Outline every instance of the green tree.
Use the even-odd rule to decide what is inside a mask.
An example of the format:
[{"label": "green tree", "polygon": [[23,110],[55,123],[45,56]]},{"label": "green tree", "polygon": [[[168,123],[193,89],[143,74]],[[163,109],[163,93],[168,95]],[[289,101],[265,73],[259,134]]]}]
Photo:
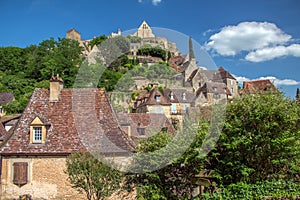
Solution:
[{"label": "green tree", "polygon": [[99,45],[108,38],[107,37],[107,36],[103,34],[103,35],[93,38],[89,44],[91,47],[92,48],[94,47],[92,46]]},{"label": "green tree", "polygon": [[104,199],[109,196],[117,189],[120,187],[120,183],[122,180],[122,174],[117,170],[111,168],[97,159],[89,153],[74,153],[69,156],[66,161],[67,167],[66,172],[69,176],[68,179],[72,185],[72,187],[77,189],[79,191],[85,193],[88,200],[97,200]]},{"label": "green tree", "polygon": [[261,95],[244,95],[240,98],[235,100],[233,104],[229,104],[227,108],[225,121],[223,130],[215,149],[209,154],[209,167],[216,170],[219,174],[222,183],[225,184],[235,183],[241,181],[252,183],[258,181],[262,181],[273,178],[277,179],[282,178],[293,179],[296,173],[300,172],[299,163],[300,147],[299,143],[300,139],[300,107],[294,101],[282,96],[284,94],[270,93]]},{"label": "green tree", "polygon": [[[140,142],[137,150],[138,154],[134,159],[135,163],[137,163],[136,167],[142,169],[145,173],[138,174],[138,176],[128,176],[129,182],[135,182],[137,186],[138,198],[141,199],[190,199],[193,187],[195,187],[192,182],[192,177],[201,170],[205,168],[204,159],[198,156],[198,152],[197,149],[200,148],[208,131],[208,122],[200,120],[198,130],[192,143],[183,155],[178,156],[179,158],[164,168],[158,169],[154,171],[148,170],[160,164],[159,161],[169,155],[168,152],[172,152],[174,154],[181,148],[181,144],[183,144],[190,139],[191,135],[187,132],[177,138],[173,136],[166,133],[159,133],[147,139]],[[171,149],[175,149],[173,151],[162,152],[162,154],[156,154],[156,150],[162,149],[167,145],[171,145]],[[154,152],[150,155],[142,154],[145,153]],[[176,138],[177,142],[173,143],[175,138]]]}]

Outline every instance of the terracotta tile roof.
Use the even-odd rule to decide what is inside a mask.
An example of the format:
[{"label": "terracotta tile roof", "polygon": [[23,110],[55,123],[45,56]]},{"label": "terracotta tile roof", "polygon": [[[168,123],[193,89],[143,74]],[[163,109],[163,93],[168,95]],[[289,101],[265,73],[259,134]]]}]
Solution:
[{"label": "terracotta tile roof", "polygon": [[[49,100],[49,89],[35,89],[33,94],[18,123],[1,148],[1,155],[58,155],[62,154],[66,155],[76,151],[87,151],[87,146],[91,144],[86,142],[95,142],[91,145],[98,145],[100,151],[104,153],[122,153],[134,150],[130,141],[121,130],[118,124],[110,103],[104,90],[98,89],[62,89],[59,101],[55,102]],[[30,144],[30,123],[38,116],[50,124],[46,126],[47,132],[46,140],[44,144]],[[107,141],[111,141],[115,146],[109,145]]]},{"label": "terracotta tile roof", "polygon": [[121,126],[124,125],[130,125],[130,131],[132,139],[136,141],[137,138],[143,138],[138,132],[138,128],[145,128],[145,134],[144,138],[150,136],[155,134],[159,132],[165,127],[167,128],[167,132],[174,135],[176,134],[176,131],[173,126],[169,120],[164,114],[152,113],[119,113],[118,115],[118,119]]},{"label": "terracotta tile roof", "polygon": [[6,104],[13,100],[14,100],[14,96],[13,93],[9,92],[3,92],[1,93],[0,94],[0,105]]},{"label": "terracotta tile roof", "polygon": [[240,93],[243,94],[248,94],[263,93],[267,91],[278,92],[277,88],[273,85],[269,79],[265,79],[263,80],[245,81],[243,83],[243,87]]}]

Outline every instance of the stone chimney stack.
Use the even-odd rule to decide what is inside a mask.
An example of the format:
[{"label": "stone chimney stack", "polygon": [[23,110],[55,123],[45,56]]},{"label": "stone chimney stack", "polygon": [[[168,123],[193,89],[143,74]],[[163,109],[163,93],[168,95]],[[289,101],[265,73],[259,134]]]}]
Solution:
[{"label": "stone chimney stack", "polygon": [[57,101],[59,100],[59,96],[61,91],[63,88],[63,81],[61,77],[60,78],[58,74],[57,74],[56,78],[53,73],[52,76],[50,79],[50,101]]}]

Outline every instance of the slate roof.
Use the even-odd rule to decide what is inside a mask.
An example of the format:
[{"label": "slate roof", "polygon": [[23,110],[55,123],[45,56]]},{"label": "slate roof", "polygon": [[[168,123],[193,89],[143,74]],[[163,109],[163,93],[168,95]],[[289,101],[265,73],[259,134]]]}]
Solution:
[{"label": "slate roof", "polygon": [[[194,103],[196,97],[195,93],[189,91],[185,89],[164,89],[163,92],[163,94],[168,101],[172,103]],[[173,94],[173,100],[170,99],[171,95],[172,92]],[[185,94],[185,99],[183,99],[183,94]]]},{"label": "slate roof", "polygon": [[174,135],[176,134],[176,132],[173,126],[169,120],[164,114],[152,113],[118,113],[118,119],[121,126],[124,125],[130,125],[131,129],[131,137],[132,137],[134,141],[136,138],[140,138],[140,134],[139,134],[137,129],[140,127],[141,128],[145,128],[145,137],[147,137],[157,133],[161,131],[163,127],[167,127],[167,132]]},{"label": "slate roof", "polygon": [[267,91],[278,92],[277,88],[273,85],[269,79],[265,79],[263,80],[245,81],[243,83],[243,87],[240,93],[243,94],[248,94],[263,93]]},{"label": "slate roof", "polygon": [[[18,123],[1,148],[1,155],[67,155],[73,152],[89,150],[90,146],[95,147],[102,153],[125,153],[133,150],[132,144],[125,134],[120,128],[106,93],[101,89],[64,89],[61,91],[59,101],[55,102],[49,100],[50,91],[47,89],[35,89],[33,94]],[[47,133],[45,144],[30,144],[30,124],[37,116],[43,120],[46,120],[46,125]],[[116,145],[110,145],[111,142]]]},{"label": "slate roof", "polygon": [[6,104],[13,100],[14,100],[14,96],[12,92],[4,92],[0,93],[0,105]]},{"label": "slate roof", "polygon": [[201,91],[202,92],[205,94],[209,93],[220,94],[228,94],[229,96],[230,92],[227,87],[224,83],[216,82],[206,82],[202,87],[198,89],[197,94],[198,95],[199,95]]}]

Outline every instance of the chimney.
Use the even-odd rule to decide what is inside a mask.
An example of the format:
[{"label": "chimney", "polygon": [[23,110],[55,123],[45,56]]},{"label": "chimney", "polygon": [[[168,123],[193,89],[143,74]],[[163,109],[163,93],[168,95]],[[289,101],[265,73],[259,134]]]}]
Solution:
[{"label": "chimney", "polygon": [[58,74],[57,74],[56,78],[53,73],[52,76],[50,79],[50,101],[57,101],[59,100],[59,96],[61,91],[63,88],[63,81],[61,77],[60,78]]}]

